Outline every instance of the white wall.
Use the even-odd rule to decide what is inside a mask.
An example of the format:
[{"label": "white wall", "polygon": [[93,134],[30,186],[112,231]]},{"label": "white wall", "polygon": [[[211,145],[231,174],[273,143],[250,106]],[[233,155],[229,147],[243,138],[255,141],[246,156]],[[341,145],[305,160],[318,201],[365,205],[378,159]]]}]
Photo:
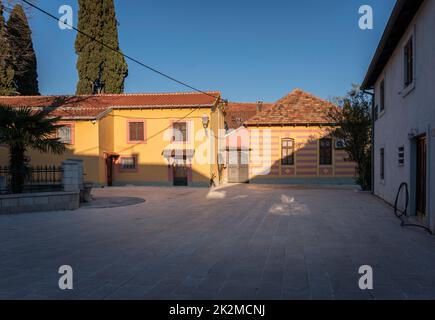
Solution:
[{"label": "white wall", "polygon": [[[379,106],[379,84],[385,76],[385,113],[381,114],[375,125],[375,194],[393,204],[400,184],[405,181],[411,186],[411,143],[407,135],[415,128],[418,134],[426,133],[428,138],[428,191],[427,200],[431,226],[435,231],[435,82],[435,1],[427,0],[420,9],[398,46],[375,86],[375,103]],[[403,55],[404,47],[412,34],[414,38],[415,56],[415,88],[409,92],[404,92],[404,59]],[[385,182],[380,181],[380,150],[383,146],[385,150]],[[405,165],[400,168],[398,164],[398,148],[405,145]]]}]

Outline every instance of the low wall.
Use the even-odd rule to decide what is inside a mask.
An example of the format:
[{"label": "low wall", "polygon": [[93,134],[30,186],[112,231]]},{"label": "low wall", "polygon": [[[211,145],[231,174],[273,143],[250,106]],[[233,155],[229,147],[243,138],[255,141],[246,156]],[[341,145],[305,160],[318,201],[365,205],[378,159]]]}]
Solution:
[{"label": "low wall", "polygon": [[80,196],[78,191],[76,192],[50,192],[44,193],[0,195],[0,214],[28,213],[33,212],[55,211],[72,210],[78,209],[79,207]]}]

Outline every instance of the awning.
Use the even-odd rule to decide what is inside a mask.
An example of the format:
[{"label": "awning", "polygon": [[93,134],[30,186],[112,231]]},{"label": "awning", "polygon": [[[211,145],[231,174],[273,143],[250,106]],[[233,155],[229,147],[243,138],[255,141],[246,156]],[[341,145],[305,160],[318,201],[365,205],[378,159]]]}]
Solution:
[{"label": "awning", "polygon": [[107,158],[111,157],[114,158],[119,158],[120,156],[120,154],[112,152],[105,152],[106,159]]},{"label": "awning", "polygon": [[169,159],[169,158],[180,159],[190,159],[194,157],[195,150],[191,149],[164,149],[162,155],[163,153],[163,157]]}]

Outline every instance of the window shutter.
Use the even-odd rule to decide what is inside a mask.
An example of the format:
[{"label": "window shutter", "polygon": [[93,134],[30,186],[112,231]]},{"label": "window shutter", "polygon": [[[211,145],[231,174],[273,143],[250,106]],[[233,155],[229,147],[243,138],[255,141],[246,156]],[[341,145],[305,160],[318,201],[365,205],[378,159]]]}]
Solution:
[{"label": "window shutter", "polygon": [[129,140],[132,141],[143,141],[145,140],[144,123],[145,122],[129,122]]}]

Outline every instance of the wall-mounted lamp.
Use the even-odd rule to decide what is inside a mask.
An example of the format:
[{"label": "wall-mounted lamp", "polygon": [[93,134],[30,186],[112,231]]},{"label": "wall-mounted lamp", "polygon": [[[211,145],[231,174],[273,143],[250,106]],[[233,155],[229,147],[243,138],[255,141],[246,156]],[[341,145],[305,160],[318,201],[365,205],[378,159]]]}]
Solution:
[{"label": "wall-mounted lamp", "polygon": [[202,117],[202,122],[204,129],[207,129],[209,125],[210,119],[208,115],[204,114]]},{"label": "wall-mounted lamp", "polygon": [[408,139],[411,140],[415,138],[416,138],[416,137],[418,134],[418,130],[416,129],[411,129],[411,130],[408,134]]}]

